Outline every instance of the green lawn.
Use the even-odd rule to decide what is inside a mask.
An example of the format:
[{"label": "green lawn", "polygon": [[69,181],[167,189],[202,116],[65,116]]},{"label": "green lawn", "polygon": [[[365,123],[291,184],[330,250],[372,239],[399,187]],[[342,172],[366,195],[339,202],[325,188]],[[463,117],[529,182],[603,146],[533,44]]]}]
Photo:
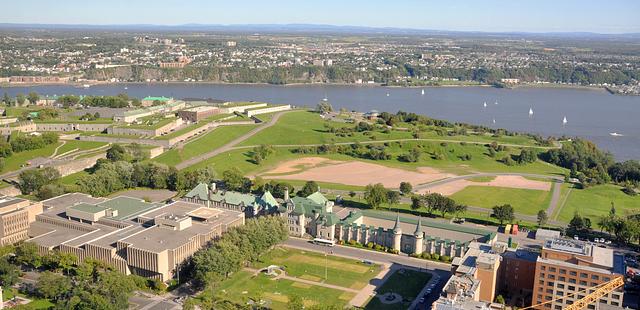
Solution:
[{"label": "green lawn", "polygon": [[52,144],[48,145],[43,148],[32,150],[15,153],[5,159],[5,165],[1,172],[6,172],[13,171],[18,169],[29,160],[31,160],[37,157],[47,157],[53,154],[55,148],[59,146],[62,142]]},{"label": "green lawn", "polygon": [[35,310],[44,309],[51,309],[55,305],[50,301],[46,299],[41,299],[37,297],[33,296],[27,296],[23,294],[16,291],[16,289],[12,288],[6,289],[8,288],[3,288],[3,302],[11,299],[15,296],[26,298],[31,300],[27,307],[29,309],[37,309]]},{"label": "green lawn", "polygon": [[76,181],[83,176],[88,175],[89,175],[89,173],[85,171],[81,171],[66,176],[59,179],[59,183],[61,184],[68,185],[72,185],[76,184]]},{"label": "green lawn", "polygon": [[153,159],[153,161],[166,164],[172,166],[191,158],[214,150],[228,143],[236,138],[245,134],[256,127],[252,125],[236,125],[232,126],[222,126],[186,144],[180,149],[172,149]]},{"label": "green lawn", "polygon": [[77,149],[77,151],[82,151],[89,150],[101,147],[109,144],[105,142],[85,141],[76,140],[66,141],[66,142],[63,146],[58,149],[57,155],[63,154],[72,150]]},{"label": "green lawn", "polygon": [[469,186],[464,189],[450,196],[454,200],[459,203],[471,206],[489,209],[496,205],[507,204],[511,204],[517,213],[536,215],[539,210],[546,210],[549,205],[551,195],[550,191],[511,188],[484,186]]},{"label": "green lawn", "polygon": [[611,207],[611,203],[614,202],[617,213],[621,215],[630,214],[636,214],[640,213],[640,196],[630,196],[622,192],[620,187],[615,185],[608,184],[595,186],[585,189],[572,188],[565,204],[559,212],[558,218],[560,221],[569,222],[576,211],[584,217],[591,218],[593,227],[597,227],[597,219],[602,216],[607,215]]},{"label": "green lawn", "polygon": [[[371,136],[366,136],[361,133],[355,133],[350,137],[338,137],[334,134],[327,131],[325,127],[326,122],[337,128],[351,126],[355,125],[335,122],[329,123],[322,119],[319,114],[313,112],[303,111],[292,111],[281,116],[277,123],[273,126],[264,130],[242,143],[241,145],[252,145],[267,144],[278,145],[301,144],[316,144],[340,142],[365,141],[372,140]],[[388,134],[377,132],[372,135],[376,140],[397,139],[407,139],[411,138],[411,133],[399,131],[392,131]]]},{"label": "green lawn", "polygon": [[401,302],[387,305],[382,303],[377,296],[372,298],[364,309],[407,309],[408,307],[432,277],[430,273],[421,272],[408,269],[402,269],[393,273],[388,279],[377,291],[378,294],[383,294],[390,292],[399,294],[408,301],[405,303]]},{"label": "green lawn", "polygon": [[[320,253],[305,251],[283,247],[278,247],[262,257],[260,262],[252,266],[258,269],[273,265],[283,266],[289,276],[317,282],[322,282],[348,288],[361,289],[365,287],[371,279],[377,275],[380,270],[380,266],[374,265],[372,266],[366,265],[358,261],[330,255],[325,257],[325,255]],[[327,277],[325,280],[325,267],[326,266]]]}]

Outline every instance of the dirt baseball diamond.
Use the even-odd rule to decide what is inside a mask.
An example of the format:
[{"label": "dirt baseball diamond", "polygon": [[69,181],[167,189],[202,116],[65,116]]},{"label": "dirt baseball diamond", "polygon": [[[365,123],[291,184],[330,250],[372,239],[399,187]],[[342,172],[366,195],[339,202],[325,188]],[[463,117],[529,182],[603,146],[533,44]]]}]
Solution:
[{"label": "dirt baseball diamond", "polygon": [[328,164],[333,164],[340,163],[340,161],[336,161],[325,158],[319,157],[304,157],[284,162],[280,164],[274,169],[267,172],[267,174],[285,174],[297,172],[302,171],[306,169],[317,167],[321,165]]},{"label": "dirt baseball diamond", "polygon": [[[417,172],[398,168],[392,168],[376,164],[358,161],[334,161],[330,160],[310,157],[286,162],[273,169],[261,175],[266,179],[310,180],[321,182],[344,184],[349,185],[364,186],[375,183],[382,183],[385,187],[392,188],[397,188],[400,182],[409,182],[414,185],[422,184],[447,178],[454,175],[445,173],[435,169],[426,167],[417,168]],[[285,173],[301,165],[313,165],[312,168],[292,174],[275,176],[274,173]]]},{"label": "dirt baseball diamond", "polygon": [[501,187],[523,189],[527,189],[549,191],[551,190],[551,183],[549,182],[526,179],[525,177],[519,176],[505,175],[507,176],[496,176],[493,180],[486,182],[477,182],[466,180],[458,180],[447,183],[422,190],[418,193],[432,193],[436,192],[446,196],[454,194],[462,190],[468,186],[482,186]]}]

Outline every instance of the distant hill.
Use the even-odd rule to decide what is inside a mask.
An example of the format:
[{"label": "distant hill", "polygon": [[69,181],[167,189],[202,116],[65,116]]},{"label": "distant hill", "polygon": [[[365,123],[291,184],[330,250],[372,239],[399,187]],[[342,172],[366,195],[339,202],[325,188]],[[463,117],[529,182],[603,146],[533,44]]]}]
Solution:
[{"label": "distant hill", "polygon": [[218,32],[233,33],[250,33],[275,34],[279,33],[322,34],[350,34],[373,35],[421,35],[444,36],[487,36],[518,37],[561,37],[584,38],[613,38],[640,39],[640,33],[606,34],[587,32],[549,32],[545,33],[527,32],[494,32],[456,31],[425,29],[382,27],[348,26],[317,24],[235,24],[231,25],[213,24],[154,25],[148,24],[104,25],[74,24],[30,24],[0,23],[0,29],[22,30],[37,29],[64,30],[102,30],[125,31],[160,31],[164,32],[175,31],[179,32],[184,31]]}]

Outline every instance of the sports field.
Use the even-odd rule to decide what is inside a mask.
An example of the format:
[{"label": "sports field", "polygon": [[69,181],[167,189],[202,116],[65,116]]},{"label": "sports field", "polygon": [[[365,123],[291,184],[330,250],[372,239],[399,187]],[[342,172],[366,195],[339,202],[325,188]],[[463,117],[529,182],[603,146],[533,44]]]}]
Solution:
[{"label": "sports field", "polygon": [[450,196],[453,199],[458,203],[476,207],[490,209],[495,205],[509,204],[513,207],[516,213],[532,215],[536,215],[539,210],[546,210],[549,205],[551,197],[551,192],[541,190],[483,186],[467,186],[466,188]]},{"label": "sports field", "polygon": [[581,216],[590,218],[593,225],[597,227],[597,221],[599,217],[607,215],[611,207],[613,201],[618,215],[623,215],[640,214],[640,195],[630,196],[622,192],[621,187],[614,185],[608,184],[606,185],[599,185],[583,189],[571,188],[564,204],[559,206],[560,210],[558,216],[558,220],[565,222],[569,222],[577,211]]}]

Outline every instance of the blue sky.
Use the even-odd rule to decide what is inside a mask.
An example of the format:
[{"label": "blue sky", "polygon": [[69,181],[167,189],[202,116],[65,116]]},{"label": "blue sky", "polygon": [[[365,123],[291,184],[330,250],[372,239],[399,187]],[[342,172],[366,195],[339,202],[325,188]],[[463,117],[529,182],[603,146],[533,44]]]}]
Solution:
[{"label": "blue sky", "polygon": [[479,31],[572,32],[577,31],[608,33],[640,32],[640,1],[636,0],[456,0],[324,0],[320,1],[304,0],[235,0],[231,1],[205,0],[18,0],[5,2],[0,5],[0,22],[9,23],[94,24],[161,24],[172,25],[189,23],[210,24],[277,24],[300,23],[388,27],[446,30]]}]

